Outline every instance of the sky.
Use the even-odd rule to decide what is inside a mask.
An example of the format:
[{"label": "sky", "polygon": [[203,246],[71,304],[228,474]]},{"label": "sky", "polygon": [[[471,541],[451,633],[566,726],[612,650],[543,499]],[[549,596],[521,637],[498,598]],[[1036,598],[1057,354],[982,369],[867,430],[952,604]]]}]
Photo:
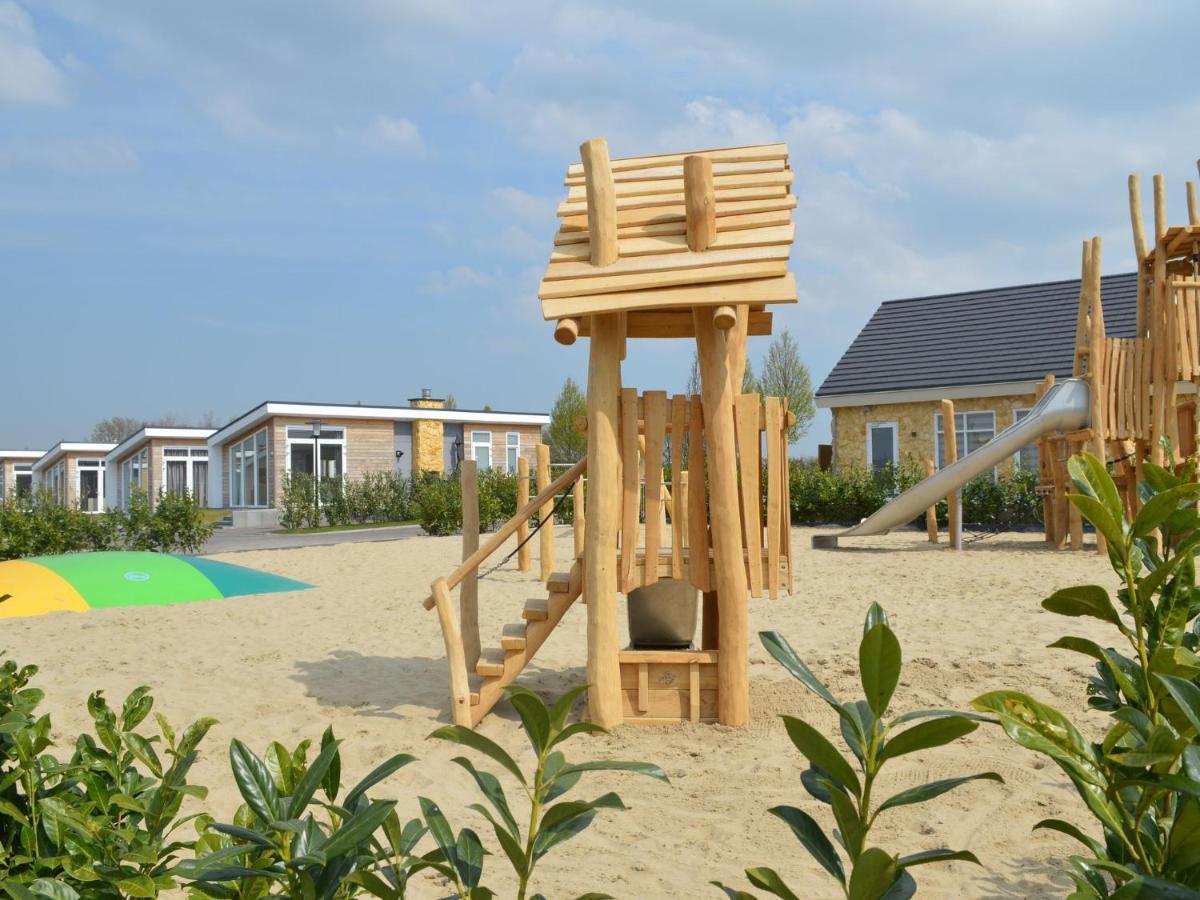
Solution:
[{"label": "sky", "polygon": [[[564,171],[585,139],[606,136],[614,157],[786,140],[795,172],[797,305],[776,308],[775,331],[790,330],[817,387],[879,303],[894,298],[1077,277],[1081,240],[1102,234],[1106,274],[1132,269],[1125,177],[1134,172],[1166,175],[1170,221],[1185,222],[1184,187],[1200,150],[1200,94],[1178,76],[1194,53],[1190,4],[1041,0],[856,3],[478,3],[455,0],[207,0],[0,0],[0,352],[7,390],[0,394],[0,448],[40,447],[85,437],[106,416],[225,422],[265,399],[402,405],[426,386],[473,409],[549,410],[566,377],[585,382],[587,345],[557,346],[535,296],[554,233]],[[693,352],[690,342],[638,341],[631,345],[623,382],[645,389],[684,390]],[[824,412],[794,452],[810,453],[830,436]],[[753,338],[749,355],[756,368],[770,339]]]}]

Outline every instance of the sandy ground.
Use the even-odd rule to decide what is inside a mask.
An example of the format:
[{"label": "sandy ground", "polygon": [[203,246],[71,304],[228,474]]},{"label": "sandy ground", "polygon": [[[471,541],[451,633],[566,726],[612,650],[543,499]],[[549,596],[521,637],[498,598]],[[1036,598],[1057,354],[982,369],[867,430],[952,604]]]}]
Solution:
[{"label": "sandy ground", "polygon": [[[350,784],[388,754],[409,750],[420,758],[372,793],[400,798],[404,817],[416,815],[418,794],[437,799],[455,826],[473,825],[493,848],[484,879],[504,897],[513,894],[503,858],[485,824],[465,807],[479,799],[467,775],[447,760],[462,752],[424,738],[448,717],[447,678],[437,617],[419,606],[433,577],[450,572],[461,552],[458,538],[425,539],[232,554],[217,557],[315,583],[316,590],[226,601],[60,614],[5,622],[4,650],[19,661],[37,663],[58,737],[89,727],[84,705],[89,690],[101,687],[114,703],[137,684],[152,685],[160,710],[177,726],[204,714],[220,719],[202,749],[194,780],[211,787],[208,808],[221,819],[231,816],[238,804],[225,749],[235,735],[261,751],[272,738],[288,745],[319,734],[329,722],[344,741],[343,776]],[[1103,624],[1057,617],[1041,610],[1038,602],[1053,589],[1081,582],[1114,583],[1106,564],[1094,555],[1048,552],[1034,535],[999,535],[955,555],[911,532],[857,541],[854,548],[835,553],[809,550],[810,530],[795,530],[797,595],[783,601],[751,601],[751,630],[779,629],[841,699],[858,698],[857,647],[863,614],[871,600],[883,603],[901,640],[906,665],[892,708],[965,707],[973,696],[993,688],[1020,688],[1065,710],[1095,733],[1103,718],[1084,712],[1086,659],[1044,646],[1066,632],[1111,640]],[[750,652],[753,724],[743,731],[714,726],[624,727],[607,737],[579,739],[568,746],[568,757],[647,760],[660,763],[672,778],[669,786],[643,777],[594,776],[582,785],[587,796],[618,789],[630,810],[604,814],[586,834],[554,850],[541,864],[535,886],[554,899],[600,889],[622,898],[719,896],[710,879],[748,887],[741,870],[754,864],[775,866],[803,897],[841,896],[782,823],[765,811],[780,802],[802,806],[831,829],[833,819],[798,784],[803,763],[779,723],[779,713],[803,716],[832,737],[836,718],[766,655],[755,639]],[[1063,837],[1029,830],[1041,817],[1060,816],[1087,825],[1082,805],[1058,769],[1010,743],[997,728],[986,726],[953,746],[904,757],[890,766],[877,789],[880,796],[933,779],[994,769],[1007,782],[970,784],[927,804],[882,815],[873,837],[877,844],[901,854],[944,845],[973,850],[985,864],[928,866],[915,870],[924,897],[1051,897],[1066,893],[1063,860],[1076,846]],[[585,609],[572,608],[520,682],[552,699],[584,679]],[[496,645],[502,623],[518,620],[524,598],[540,592],[510,564],[480,584],[484,645]],[[530,755],[511,710],[503,704],[480,728],[526,762]],[[569,555],[569,534],[563,529],[558,540],[560,560]],[[431,882],[413,892],[417,897],[441,895]]]}]

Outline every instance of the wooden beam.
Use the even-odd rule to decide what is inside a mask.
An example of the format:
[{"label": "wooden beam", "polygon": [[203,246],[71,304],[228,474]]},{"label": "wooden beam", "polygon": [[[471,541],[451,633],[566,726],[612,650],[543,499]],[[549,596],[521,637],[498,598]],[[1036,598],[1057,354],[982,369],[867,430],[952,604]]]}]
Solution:
[{"label": "wooden beam", "polygon": [[[798,299],[794,274],[789,272],[780,276],[762,277],[741,272],[743,266],[725,266],[731,277],[739,270],[741,280],[660,288],[652,291],[639,289],[613,293],[576,296],[542,300],[543,317],[548,320],[569,316],[649,309],[663,310],[726,305],[792,303]],[[776,265],[772,263],[746,265],[746,270],[763,271],[755,267]]]},{"label": "wooden beam", "polygon": [[[936,511],[936,506],[932,506],[927,509],[926,514],[927,536],[930,543],[938,543],[938,527]],[[930,479],[936,472],[936,466],[932,458],[926,458],[924,462],[925,473],[925,477]]]},{"label": "wooden beam", "polygon": [[[701,155],[709,158],[714,162],[751,162],[782,159],[787,160],[787,145],[783,143],[748,146],[645,156],[621,158],[612,161],[612,167],[614,172],[680,165],[685,157],[691,155]],[[576,176],[584,173],[584,168],[579,164],[571,164],[568,169],[567,177]]]},{"label": "wooden beam", "polygon": [[[682,225],[686,223],[686,208],[680,195],[678,202],[670,205],[616,210],[616,223],[618,230],[635,226],[677,221]],[[754,199],[726,200],[717,207],[718,230],[723,230],[723,224],[719,219],[730,216],[795,209],[797,203],[795,195],[781,194],[780,196]],[[589,231],[590,221],[586,213],[559,214],[560,230]]]},{"label": "wooden beam", "polygon": [[720,723],[730,726],[745,726],[749,716],[748,651],[748,605],[746,575],[738,511],[737,465],[733,398],[724,333],[713,324],[711,309],[695,309],[697,339],[706,435],[711,504],[710,514],[719,615],[718,706]]},{"label": "wooden beam", "polygon": [[[1105,414],[1108,385],[1104,377],[1105,359],[1105,330],[1101,294],[1101,272],[1102,238],[1096,235],[1090,242],[1090,268],[1087,274],[1089,285],[1088,292],[1090,301],[1088,375],[1090,387],[1091,420],[1090,424],[1093,435],[1091,452],[1104,464],[1106,457],[1106,429]],[[1097,552],[1104,555],[1107,551],[1104,535],[1097,529],[1096,534]]]},{"label": "wooden beam", "polygon": [[[627,334],[628,338],[694,338],[694,321],[690,310],[642,310],[629,312]],[[748,336],[766,336],[772,334],[773,314],[768,311],[748,310],[748,319],[746,328]],[[587,337],[589,333],[587,316],[580,320],[580,337]]]},{"label": "wooden beam", "polygon": [[1186,184],[1187,204],[1189,225],[1194,226],[1200,225],[1200,205],[1197,200],[1197,193],[1196,182],[1189,180]]},{"label": "wooden beam", "polygon": [[[722,282],[783,277],[787,272],[787,247],[732,251],[740,254],[763,253],[763,258],[729,263],[719,261],[693,268],[658,268],[614,274],[598,274],[593,277],[544,278],[539,287],[538,296],[543,301],[549,300],[646,291],[651,289],[684,286],[699,286]],[[552,266],[549,270],[559,270],[565,266]],[[671,257],[642,258],[670,260]]]},{"label": "wooden beam", "polygon": [[[539,510],[539,547],[540,579],[544,584],[549,582],[550,577],[554,572],[554,498],[550,497]],[[550,464],[550,447],[543,443],[537,443],[536,448],[537,484],[539,494],[544,494],[551,481]]]},{"label": "wooden beam", "polygon": [[1165,180],[1163,175],[1157,173],[1153,178],[1153,189],[1155,232],[1156,245],[1160,245],[1167,233],[1167,217],[1165,191]]},{"label": "wooden beam", "polygon": [[1140,177],[1135,174],[1131,174],[1128,179],[1129,209],[1136,260],[1140,264],[1146,257],[1148,253],[1148,248],[1146,239],[1140,188]]},{"label": "wooden beam", "polygon": [[595,266],[609,266],[618,259],[617,218],[616,197],[607,143],[603,138],[588,140],[581,146],[580,151],[587,192],[586,204],[591,255],[590,262]]},{"label": "wooden beam", "polygon": [[[720,250],[749,248],[776,245],[788,245],[794,242],[795,226],[791,223],[761,227],[743,228],[730,231],[718,231],[707,249]],[[680,254],[689,252],[686,233],[682,231],[677,234],[652,235],[641,237],[619,237],[620,258],[625,259],[646,256]],[[552,265],[574,262],[587,262],[590,258],[590,243],[583,241],[556,245],[549,260]]]},{"label": "wooden beam", "polygon": [[470,687],[463,645],[446,580],[440,577],[431,584],[431,595],[436,607],[443,636],[450,678],[453,722],[457,725],[471,727]]},{"label": "wooden beam", "polygon": [[[714,161],[714,176],[743,175],[770,173],[778,173],[788,171],[786,158],[780,157],[775,159],[738,162]],[[614,171],[614,181],[619,184],[661,180],[665,178],[683,178],[682,162],[678,164]],[[570,187],[584,184],[583,174],[568,174],[563,181],[564,186]]]},{"label": "wooden beam", "polygon": [[[462,560],[467,560],[478,550],[480,539],[480,526],[477,464],[475,460],[463,460],[460,464],[459,473],[462,501]],[[476,567],[464,577],[459,590],[459,602],[460,624],[464,650],[465,664],[469,672],[474,670],[481,653],[479,626],[478,597],[478,570]]]},{"label": "wooden beam", "polygon": [[591,323],[592,335],[589,351],[589,376],[587,392],[589,480],[583,594],[587,609],[587,681],[589,685],[589,718],[608,729],[623,722],[623,714],[618,657],[619,649],[619,632],[617,620],[617,577],[616,569],[617,535],[620,520],[619,441],[620,346],[622,338],[616,315],[597,316]]},{"label": "wooden beam", "polygon": [[[770,229],[785,228],[791,224],[791,210],[787,208],[756,212],[744,212],[718,216],[718,237],[713,246],[757,246],[767,243],[779,243],[778,239],[760,240]],[[656,249],[647,250],[651,245],[638,243],[642,241],[668,239],[681,241],[682,245],[678,250],[661,252],[680,252],[686,249],[686,225],[684,217],[666,217],[639,224],[618,225],[619,248],[623,257],[625,252],[621,242],[633,245],[634,251],[628,255],[643,255],[647,252],[660,252]],[[589,236],[586,227],[581,228],[576,225],[561,226],[553,239],[557,251],[581,244],[588,247],[587,257],[590,258]],[[739,232],[758,232],[753,238],[743,235],[741,244],[735,240]],[[553,258],[552,261],[567,261]],[[726,241],[721,236],[729,236]],[[636,252],[639,247],[643,253]]]}]

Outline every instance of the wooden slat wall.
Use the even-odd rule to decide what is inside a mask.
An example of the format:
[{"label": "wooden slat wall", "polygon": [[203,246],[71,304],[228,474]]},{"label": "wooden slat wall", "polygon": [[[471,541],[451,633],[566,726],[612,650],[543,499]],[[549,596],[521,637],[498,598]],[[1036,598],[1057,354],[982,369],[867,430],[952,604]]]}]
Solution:
[{"label": "wooden slat wall", "polygon": [[[640,398],[634,388],[621,391],[622,509],[620,532],[621,562],[618,587],[623,593],[663,577],[686,578],[700,591],[711,591],[709,520],[705,472],[704,422],[701,398],[648,390]],[[751,597],[790,595],[793,583],[788,472],[788,408],[782,399],[746,393],[735,398],[735,420],[739,465],[741,523]],[[669,493],[663,490],[662,463],[667,433],[671,434],[672,487]],[[690,445],[686,465],[683,459],[683,435]],[[766,469],[766,505],[764,510],[762,491],[765,461]],[[669,569],[658,569],[666,565],[668,533],[671,547]],[[645,444],[640,446],[639,431],[643,432]],[[670,528],[665,521],[669,510]]]}]

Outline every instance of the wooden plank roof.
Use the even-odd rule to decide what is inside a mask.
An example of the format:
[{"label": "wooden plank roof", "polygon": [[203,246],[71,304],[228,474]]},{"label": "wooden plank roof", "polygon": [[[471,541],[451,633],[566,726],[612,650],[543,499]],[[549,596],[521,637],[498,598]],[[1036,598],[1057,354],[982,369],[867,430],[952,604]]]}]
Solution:
[{"label": "wooden plank roof", "polygon": [[[539,290],[544,318],[582,317],[602,312],[667,311],[684,316],[691,307],[748,304],[761,311],[765,304],[796,302],[795,280],[787,269],[795,229],[790,217],[797,200],[791,192],[793,177],[786,144],[766,145],[611,159],[616,206],[618,259],[608,266],[592,266],[585,177],[582,163],[571,163],[563,180],[568,194],[557,210],[560,225]],[[705,251],[688,250],[682,161],[689,155],[707,156],[712,162],[717,237]]]}]

